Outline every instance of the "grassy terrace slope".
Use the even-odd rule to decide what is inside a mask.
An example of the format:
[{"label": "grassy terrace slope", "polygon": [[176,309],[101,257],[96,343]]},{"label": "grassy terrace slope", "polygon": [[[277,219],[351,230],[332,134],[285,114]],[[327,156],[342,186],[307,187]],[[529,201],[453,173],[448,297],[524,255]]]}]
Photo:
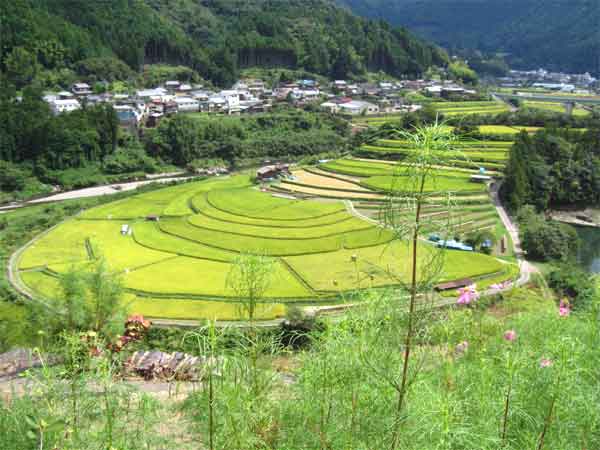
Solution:
[{"label": "grassy terrace slope", "polygon": [[[360,184],[365,187],[378,191],[409,191],[414,189],[413,182],[409,177],[405,176],[405,165],[379,161],[371,161],[351,159],[341,159],[322,164],[318,166],[323,170],[338,174],[362,177]],[[486,191],[485,185],[472,183],[470,179],[471,174],[460,171],[448,170],[441,168],[432,173],[432,177],[425,187],[425,191],[451,191],[459,195],[467,195],[475,193],[482,193]]]},{"label": "grassy terrace slope", "polygon": [[[18,259],[18,273],[21,280],[32,292],[50,300],[60,295],[59,276],[74,267],[85,271],[101,254],[105,257],[111,269],[120,275],[126,288],[126,303],[130,311],[153,317],[180,319],[216,318],[234,320],[240,318],[239,299],[226,283],[233,261],[242,252],[268,254],[276,259],[271,282],[258,312],[258,317],[267,318],[282,316],[289,301],[308,304],[337,302],[341,292],[372,286],[387,286],[407,277],[405,262],[407,248],[403,243],[394,241],[389,231],[350,215],[341,201],[308,201],[262,192],[251,185],[247,175],[183,184],[131,197],[88,210],[64,222],[40,237],[24,250]],[[505,269],[497,259],[482,255],[448,252],[444,279],[449,280],[471,276],[494,276]],[[348,181],[331,179],[338,186],[355,186],[357,191],[371,192]],[[451,183],[465,183],[464,177],[451,176]],[[128,225],[133,232],[121,235],[122,225]],[[160,216],[159,222],[145,220],[148,215]],[[423,243],[422,255],[431,250],[431,245]],[[370,169],[393,167],[374,163]],[[473,211],[474,217],[490,212]],[[373,182],[383,178],[387,175],[376,175]],[[387,270],[394,266],[393,277]]]}]

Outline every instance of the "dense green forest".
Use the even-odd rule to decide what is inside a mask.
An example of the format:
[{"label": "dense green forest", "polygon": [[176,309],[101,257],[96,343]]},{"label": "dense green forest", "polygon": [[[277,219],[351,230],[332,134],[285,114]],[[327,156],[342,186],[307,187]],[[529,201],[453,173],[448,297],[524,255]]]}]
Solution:
[{"label": "dense green forest", "polygon": [[506,52],[511,65],[522,68],[536,68],[540,66],[550,69],[582,73],[586,71],[600,73],[600,3],[596,0],[551,1],[545,0],[336,0],[341,4],[348,6],[356,13],[373,18],[384,18],[394,24],[406,26],[420,35],[433,40],[444,47],[455,50],[475,48],[489,53]]},{"label": "dense green forest", "polygon": [[180,166],[202,164],[203,161],[218,160],[235,167],[261,163],[265,159],[296,159],[306,156],[340,152],[348,148],[350,132],[348,122],[335,116],[305,112],[301,110],[284,110],[278,113],[254,115],[241,117],[207,117],[201,120],[183,115],[179,115],[162,121],[156,129],[149,129],[144,137],[145,147],[151,156]]},{"label": "dense green forest", "polygon": [[509,205],[515,210],[526,204],[532,204],[542,211],[554,206],[578,204],[583,205],[598,204],[600,200],[600,131],[596,128],[582,134],[562,132],[549,130],[536,133],[533,137],[524,133],[520,134],[511,150],[502,192]]},{"label": "dense green forest", "polygon": [[369,71],[383,71],[395,76],[420,74],[432,65],[445,65],[448,56],[441,50],[416,38],[404,29],[394,28],[383,22],[362,19],[326,0],[292,1],[264,0],[109,0],[101,2],[78,0],[17,0],[6,4],[0,13],[3,37],[0,49],[0,68],[19,88],[36,79],[43,87],[77,74],[103,80],[126,79],[147,64],[166,63],[188,66],[205,78],[219,85],[228,85],[236,79],[239,69],[253,66],[301,69],[336,78],[358,77]]}]

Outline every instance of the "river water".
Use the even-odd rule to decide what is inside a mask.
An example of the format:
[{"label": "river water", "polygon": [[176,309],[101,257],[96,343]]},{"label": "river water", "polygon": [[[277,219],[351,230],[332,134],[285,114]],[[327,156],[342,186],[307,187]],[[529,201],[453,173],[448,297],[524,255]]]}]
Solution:
[{"label": "river water", "polygon": [[593,273],[600,273],[600,228],[586,227],[576,227],[578,233],[582,242],[579,258],[580,264],[589,271]]}]

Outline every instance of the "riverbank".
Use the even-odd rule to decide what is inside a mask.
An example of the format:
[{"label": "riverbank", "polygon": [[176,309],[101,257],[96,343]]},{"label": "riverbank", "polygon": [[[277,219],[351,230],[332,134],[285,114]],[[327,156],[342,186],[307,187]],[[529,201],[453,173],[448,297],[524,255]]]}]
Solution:
[{"label": "riverbank", "polygon": [[552,210],[549,214],[553,220],[577,226],[600,228],[600,208],[584,208],[586,209]]}]

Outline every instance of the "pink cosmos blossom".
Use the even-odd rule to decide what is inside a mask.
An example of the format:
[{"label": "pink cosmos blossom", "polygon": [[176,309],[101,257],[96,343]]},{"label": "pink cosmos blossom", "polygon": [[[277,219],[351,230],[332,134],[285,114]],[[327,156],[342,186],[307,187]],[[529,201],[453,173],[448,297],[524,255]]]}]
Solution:
[{"label": "pink cosmos blossom", "polygon": [[510,342],[515,341],[517,338],[517,334],[515,330],[508,330],[504,333],[503,338],[506,340]]},{"label": "pink cosmos blossom", "polygon": [[559,308],[559,316],[564,317],[569,316],[571,312],[569,303],[563,299],[560,303]]},{"label": "pink cosmos blossom", "polygon": [[509,287],[511,283],[511,281],[508,281],[507,279],[507,281],[499,283],[494,284],[490,286],[490,290],[493,292],[496,292],[501,291]]},{"label": "pink cosmos blossom", "polygon": [[462,288],[457,291],[459,295],[457,302],[458,305],[467,305],[475,301],[479,298],[479,294],[476,289],[476,284],[473,284]]},{"label": "pink cosmos blossom", "polygon": [[546,358],[542,358],[540,361],[540,366],[541,368],[545,368],[549,367],[553,365],[553,361],[550,359]]}]

